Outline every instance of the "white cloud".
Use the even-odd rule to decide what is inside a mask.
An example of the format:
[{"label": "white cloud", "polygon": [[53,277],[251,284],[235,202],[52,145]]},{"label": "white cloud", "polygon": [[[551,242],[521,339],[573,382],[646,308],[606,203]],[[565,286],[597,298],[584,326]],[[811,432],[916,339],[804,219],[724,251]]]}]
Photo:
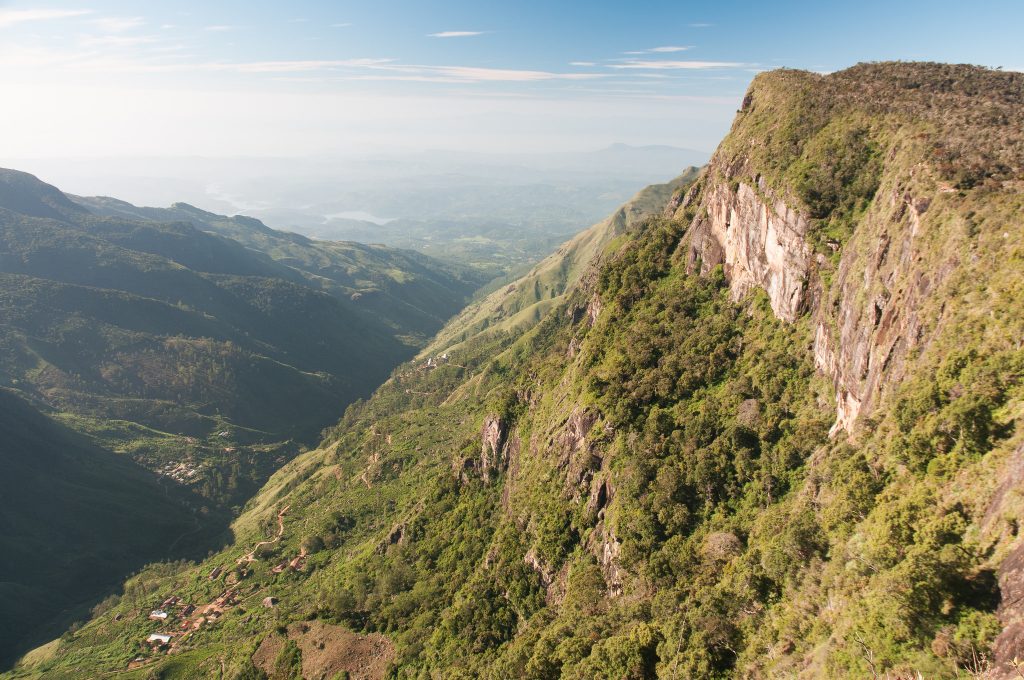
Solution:
[{"label": "white cloud", "polygon": [[429,35],[426,37],[441,38],[472,37],[481,35],[485,32],[479,31],[446,31],[442,32],[427,34]]},{"label": "white cloud", "polygon": [[684,51],[692,49],[692,46],[662,46],[650,49],[649,52],[654,53],[672,53]]},{"label": "white cloud", "polygon": [[419,67],[427,71],[454,78],[467,82],[531,82],[553,80],[584,80],[604,77],[603,74],[585,73],[557,73],[544,71],[488,68],[461,66],[440,66],[438,67]]},{"label": "white cloud", "polygon": [[101,31],[109,33],[118,33],[127,31],[142,26],[145,22],[142,17],[102,17],[90,21],[90,23],[97,27]]},{"label": "white cloud", "polygon": [[584,67],[592,67],[596,65],[596,62],[584,61],[574,61],[569,63],[571,66]]},{"label": "white cloud", "polygon": [[679,61],[657,60],[628,60],[624,63],[611,65],[611,68],[620,69],[642,69],[665,70],[690,70],[736,68],[743,67],[745,64],[734,62],[706,61]]},{"label": "white cloud", "polygon": [[711,23],[691,23],[687,25],[692,28],[703,28],[712,27],[715,25]]},{"label": "white cloud", "polygon": [[92,10],[37,9],[25,10],[0,9],[0,28],[4,28],[24,22],[52,20],[68,18],[90,14]]},{"label": "white cloud", "polygon": [[78,41],[83,47],[129,47],[154,43],[159,41],[155,36],[132,36],[110,35],[104,35],[100,36],[84,36]]},{"label": "white cloud", "polygon": [[196,65],[197,70],[222,71],[245,73],[289,73],[322,71],[340,68],[367,68],[381,66],[392,60],[386,59],[364,58],[340,60],[294,60],[228,63],[208,63]]}]

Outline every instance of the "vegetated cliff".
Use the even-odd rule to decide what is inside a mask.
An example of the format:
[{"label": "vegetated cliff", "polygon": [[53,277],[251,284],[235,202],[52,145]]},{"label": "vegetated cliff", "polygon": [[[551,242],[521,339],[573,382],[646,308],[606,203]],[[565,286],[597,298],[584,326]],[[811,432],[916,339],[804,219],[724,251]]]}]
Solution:
[{"label": "vegetated cliff", "polygon": [[[964,280],[987,280],[995,267],[1015,266],[1002,241],[976,243],[980,221],[1018,223],[1022,154],[1020,76],[958,66],[881,64],[861,66],[828,76],[781,70],[758,80],[746,95],[731,134],[710,163],[690,248],[690,266],[703,272],[723,263],[735,298],[758,286],[767,291],[775,314],[788,322],[808,313],[815,323],[814,353],[817,366],[835,381],[838,429],[852,430],[861,411],[870,412],[886,388],[903,380],[907,356],[925,350],[939,334],[959,321],[949,317],[943,304],[929,304],[956,296]],[[995,233],[994,238],[1009,241],[1011,233]]]},{"label": "vegetated cliff", "polygon": [[[594,678],[784,677],[955,676],[964,672],[1006,675],[1014,655],[1024,655],[1017,579],[1024,549],[1018,535],[1022,511],[1024,300],[1024,77],[965,66],[873,63],[826,76],[784,70],[757,76],[732,129],[702,176],[665,197],[664,216],[638,220],[601,250],[591,269],[537,320],[450,339],[399,371],[368,401],[351,408],[321,446],[280,470],[235,523],[236,545],[200,564],[151,581],[151,600],[177,595],[201,603],[229,586],[206,578],[218,566],[244,598],[275,596],[274,608],[234,607],[218,622],[176,640],[175,655],[147,654],[145,672],[200,673],[221,668],[251,678],[257,642],[294,640],[291,623],[308,618],[389,637],[395,677]],[[73,658],[77,672],[127,664],[150,625],[132,617],[144,603],[122,602],[22,668],[24,674],[59,678]],[[281,663],[319,668],[295,651]],[[272,541],[253,562],[245,560],[257,541]]]}]

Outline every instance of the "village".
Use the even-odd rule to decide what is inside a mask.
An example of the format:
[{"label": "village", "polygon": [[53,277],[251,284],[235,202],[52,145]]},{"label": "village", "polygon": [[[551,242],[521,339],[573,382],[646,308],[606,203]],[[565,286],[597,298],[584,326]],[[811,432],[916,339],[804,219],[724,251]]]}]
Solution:
[{"label": "village", "polygon": [[[258,554],[262,548],[279,542],[284,535],[284,517],[291,506],[285,506],[277,514],[278,531],[274,538],[256,543],[252,550],[236,560],[235,567],[229,570],[220,565],[213,567],[206,577],[208,581],[221,583],[224,587],[214,599],[203,605],[192,604],[177,595],[169,596],[148,612],[147,619],[162,624],[159,630],[149,633],[141,643],[142,653],[136,656],[128,665],[129,670],[141,667],[153,662],[161,655],[171,654],[181,651],[186,640],[199,631],[216,623],[230,610],[257,598],[267,587],[255,583],[246,589],[240,584],[254,573],[247,565],[259,560]],[[271,574],[280,574],[290,570],[296,572],[303,570],[308,552],[303,547],[294,558],[284,557],[270,568]],[[260,598],[260,606],[271,610],[278,605],[278,599],[270,594]]]}]

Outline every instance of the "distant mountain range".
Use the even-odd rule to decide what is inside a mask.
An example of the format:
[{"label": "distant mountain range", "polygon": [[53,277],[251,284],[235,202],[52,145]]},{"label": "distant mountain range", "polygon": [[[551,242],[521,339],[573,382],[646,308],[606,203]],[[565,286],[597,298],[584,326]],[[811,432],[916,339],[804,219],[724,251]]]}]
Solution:
[{"label": "distant mountain range", "polygon": [[10,589],[0,612],[0,656],[10,652],[20,633],[58,611],[85,601],[135,565],[180,553],[222,532],[230,506],[243,504],[273,470],[319,436],[356,399],[367,396],[397,364],[414,354],[485,280],[479,273],[436,261],[414,252],[352,243],[323,242],[272,230],[253,218],[220,216],[180,204],[168,209],[143,209],[115,199],[70,197],[27,173],[0,169],[0,392],[4,421],[0,553],[10,561],[1,572]]},{"label": "distant mountain range", "polygon": [[378,243],[418,251],[446,261],[468,265],[493,275],[522,271],[551,252],[559,244],[610,213],[642,187],[677,175],[683,167],[703,165],[708,153],[666,146],[633,146],[618,144],[596,151],[537,154],[498,154],[433,150],[415,153],[354,157],[236,159],[162,158],[25,161],[29,166],[61,179],[80,193],[122,193],[111,188],[119,187],[136,203],[163,205],[182,200],[219,212],[243,212],[278,227],[322,239]]}]

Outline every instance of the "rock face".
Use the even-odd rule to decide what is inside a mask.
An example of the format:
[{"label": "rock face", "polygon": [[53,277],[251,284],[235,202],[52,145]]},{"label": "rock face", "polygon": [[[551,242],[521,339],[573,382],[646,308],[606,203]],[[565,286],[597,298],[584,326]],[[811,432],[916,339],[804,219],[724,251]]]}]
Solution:
[{"label": "rock face", "polygon": [[734,298],[738,299],[757,286],[768,292],[774,314],[787,321],[794,322],[804,309],[805,293],[811,261],[811,250],[805,240],[810,227],[807,219],[780,200],[774,199],[763,179],[759,179],[757,189],[741,182],[734,192],[727,183],[714,182],[705,196],[703,207],[707,210],[694,221],[689,258],[691,268],[706,273],[719,264],[724,266]]},{"label": "rock face", "polygon": [[509,437],[507,420],[495,414],[486,417],[481,430],[481,449],[479,457],[458,458],[454,461],[453,471],[463,482],[467,482],[476,475],[486,481],[492,480],[500,473],[508,469],[511,459],[518,454],[520,444],[518,435]]},{"label": "rock face", "polygon": [[507,424],[501,416],[488,416],[485,420],[481,435],[482,444],[481,449],[481,471],[485,474],[502,469],[508,464],[505,447],[507,432]]},{"label": "rock face", "polygon": [[[726,162],[714,158],[707,172],[703,194],[692,190],[678,210],[686,209],[688,201],[700,201],[689,231],[687,256],[689,269],[705,274],[721,264],[735,300],[757,287],[766,291],[774,314],[789,323],[809,314],[814,324],[813,350],[816,367],[835,384],[836,420],[831,432],[852,431],[859,416],[870,413],[887,385],[901,381],[906,354],[927,344],[937,321],[926,322],[919,311],[957,267],[956,255],[938,264],[926,250],[942,239],[943,220],[931,216],[933,203],[945,189],[914,168],[905,175],[886,178],[846,244],[828,243],[832,250],[841,252],[837,265],[828,265],[826,255],[814,253],[809,238],[812,223],[805,215],[774,195],[761,175],[753,185],[735,180]],[[832,281],[826,286],[821,279],[821,269],[834,267]],[[743,177],[753,172],[741,164]]]}]

